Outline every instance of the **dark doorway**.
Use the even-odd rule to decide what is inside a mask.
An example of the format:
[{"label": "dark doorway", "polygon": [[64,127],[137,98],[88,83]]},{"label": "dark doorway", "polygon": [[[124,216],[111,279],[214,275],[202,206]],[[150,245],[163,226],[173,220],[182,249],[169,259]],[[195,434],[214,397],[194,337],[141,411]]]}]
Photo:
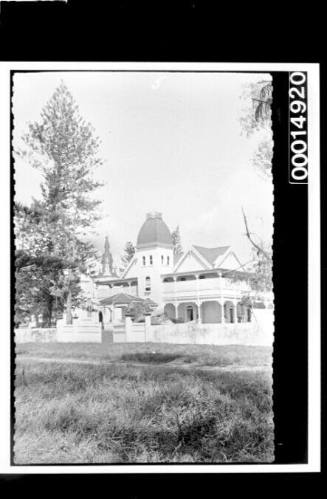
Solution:
[{"label": "dark doorway", "polygon": [[187,321],[193,321],[194,317],[194,313],[193,308],[192,306],[188,306],[186,310],[187,314]]}]

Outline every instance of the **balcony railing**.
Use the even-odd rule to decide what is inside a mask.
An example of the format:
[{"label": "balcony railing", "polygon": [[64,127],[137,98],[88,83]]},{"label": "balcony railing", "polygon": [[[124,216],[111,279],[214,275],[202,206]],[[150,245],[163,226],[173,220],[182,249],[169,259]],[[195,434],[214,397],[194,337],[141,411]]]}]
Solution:
[{"label": "balcony railing", "polygon": [[220,290],[223,292],[227,290],[232,291],[243,292],[247,292],[251,289],[249,285],[244,281],[234,281],[230,279],[224,278],[208,278],[210,279],[187,280],[183,281],[169,282],[163,283],[163,290],[164,294],[180,293],[189,292],[200,293],[208,291],[215,291],[219,292]]}]

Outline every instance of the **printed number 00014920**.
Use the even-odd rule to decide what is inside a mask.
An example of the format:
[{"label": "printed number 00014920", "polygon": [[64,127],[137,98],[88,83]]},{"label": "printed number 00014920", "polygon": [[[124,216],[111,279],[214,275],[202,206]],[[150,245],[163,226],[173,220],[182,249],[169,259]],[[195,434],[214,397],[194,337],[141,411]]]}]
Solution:
[{"label": "printed number 00014920", "polygon": [[290,151],[290,182],[295,183],[307,183],[308,171],[308,157],[307,153],[308,147],[307,141],[308,137],[307,130],[307,82],[306,73],[302,72],[290,72],[289,105],[289,111]]}]

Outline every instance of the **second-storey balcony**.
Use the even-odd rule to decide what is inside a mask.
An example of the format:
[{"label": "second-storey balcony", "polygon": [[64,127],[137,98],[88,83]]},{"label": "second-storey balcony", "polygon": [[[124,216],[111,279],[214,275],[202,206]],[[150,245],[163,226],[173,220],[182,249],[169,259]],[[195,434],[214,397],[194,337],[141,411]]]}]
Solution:
[{"label": "second-storey balcony", "polygon": [[225,277],[218,277],[217,273],[206,274],[190,274],[163,278],[163,296],[164,300],[168,300],[172,298],[197,296],[199,299],[203,296],[207,297],[220,295],[229,296],[247,294],[251,291],[251,287],[246,279],[240,279],[238,280]]}]

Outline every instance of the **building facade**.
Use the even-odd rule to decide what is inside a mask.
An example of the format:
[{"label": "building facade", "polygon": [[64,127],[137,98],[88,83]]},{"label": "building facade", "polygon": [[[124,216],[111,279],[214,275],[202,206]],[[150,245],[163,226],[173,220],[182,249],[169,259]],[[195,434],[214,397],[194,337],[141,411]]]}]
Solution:
[{"label": "building facade", "polygon": [[[221,246],[210,248],[194,245],[187,251],[177,258],[174,254],[174,247],[171,233],[160,212],[148,213],[138,234],[135,254],[131,261],[120,277],[114,275],[95,279],[98,297],[108,299],[123,294],[127,297],[134,297],[150,300],[156,304],[153,311],[154,315],[163,315],[174,322],[190,322],[194,321],[205,324],[251,322],[252,318],[252,304],[253,291],[250,284],[251,274],[243,271],[242,265],[230,246]],[[112,317],[111,313],[106,317]]]}]

